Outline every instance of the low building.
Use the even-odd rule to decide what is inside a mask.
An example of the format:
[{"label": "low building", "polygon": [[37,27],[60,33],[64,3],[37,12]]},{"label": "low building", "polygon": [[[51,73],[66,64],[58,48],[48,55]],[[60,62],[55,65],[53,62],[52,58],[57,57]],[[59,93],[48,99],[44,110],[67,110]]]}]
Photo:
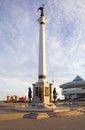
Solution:
[{"label": "low building", "polygon": [[62,93],[65,97],[66,100],[73,99],[83,99],[81,100],[85,99],[85,80],[80,77],[81,76],[76,76],[74,80],[71,82],[70,82],[60,85],[60,88],[62,88]]}]

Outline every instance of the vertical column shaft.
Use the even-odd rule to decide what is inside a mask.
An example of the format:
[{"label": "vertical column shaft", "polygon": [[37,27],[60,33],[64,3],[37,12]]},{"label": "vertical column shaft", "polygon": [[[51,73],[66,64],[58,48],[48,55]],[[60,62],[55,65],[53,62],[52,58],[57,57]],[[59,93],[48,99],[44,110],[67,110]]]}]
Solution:
[{"label": "vertical column shaft", "polygon": [[38,73],[38,81],[41,82],[46,82],[46,51],[45,38],[45,24],[46,20],[44,16],[41,16],[38,21],[39,23],[40,28],[39,33],[39,60]]}]

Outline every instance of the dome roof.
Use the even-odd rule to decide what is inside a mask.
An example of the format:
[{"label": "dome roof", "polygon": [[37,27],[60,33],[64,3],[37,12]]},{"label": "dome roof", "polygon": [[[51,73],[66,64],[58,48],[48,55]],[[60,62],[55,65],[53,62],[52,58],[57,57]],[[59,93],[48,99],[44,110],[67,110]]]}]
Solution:
[{"label": "dome roof", "polygon": [[83,80],[85,79],[83,79],[78,75],[74,78],[73,82],[85,81]]},{"label": "dome roof", "polygon": [[78,87],[82,85],[83,86],[85,86],[85,80],[83,79],[78,75],[77,75],[72,82],[65,83],[61,85],[60,84],[60,88],[64,88],[68,87],[71,88],[69,87],[74,87],[77,86],[75,87],[79,86]]}]

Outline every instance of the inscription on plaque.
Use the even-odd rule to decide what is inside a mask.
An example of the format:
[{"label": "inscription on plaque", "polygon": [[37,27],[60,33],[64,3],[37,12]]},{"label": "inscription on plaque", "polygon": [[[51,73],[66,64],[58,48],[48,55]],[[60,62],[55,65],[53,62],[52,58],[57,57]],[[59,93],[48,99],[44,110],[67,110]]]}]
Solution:
[{"label": "inscription on plaque", "polygon": [[47,87],[45,87],[45,96],[49,96],[49,88]]}]

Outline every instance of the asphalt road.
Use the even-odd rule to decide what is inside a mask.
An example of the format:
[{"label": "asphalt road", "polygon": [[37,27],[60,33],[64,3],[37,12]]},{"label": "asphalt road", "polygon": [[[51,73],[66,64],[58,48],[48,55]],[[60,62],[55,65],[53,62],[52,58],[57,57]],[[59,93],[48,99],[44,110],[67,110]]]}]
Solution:
[{"label": "asphalt road", "polygon": [[64,117],[60,118],[62,117],[53,118],[53,117],[45,119],[35,120],[37,119],[27,119],[29,118],[24,119],[26,118],[13,120],[5,121],[0,121],[0,130],[85,130],[85,114],[81,116],[71,117]]}]

